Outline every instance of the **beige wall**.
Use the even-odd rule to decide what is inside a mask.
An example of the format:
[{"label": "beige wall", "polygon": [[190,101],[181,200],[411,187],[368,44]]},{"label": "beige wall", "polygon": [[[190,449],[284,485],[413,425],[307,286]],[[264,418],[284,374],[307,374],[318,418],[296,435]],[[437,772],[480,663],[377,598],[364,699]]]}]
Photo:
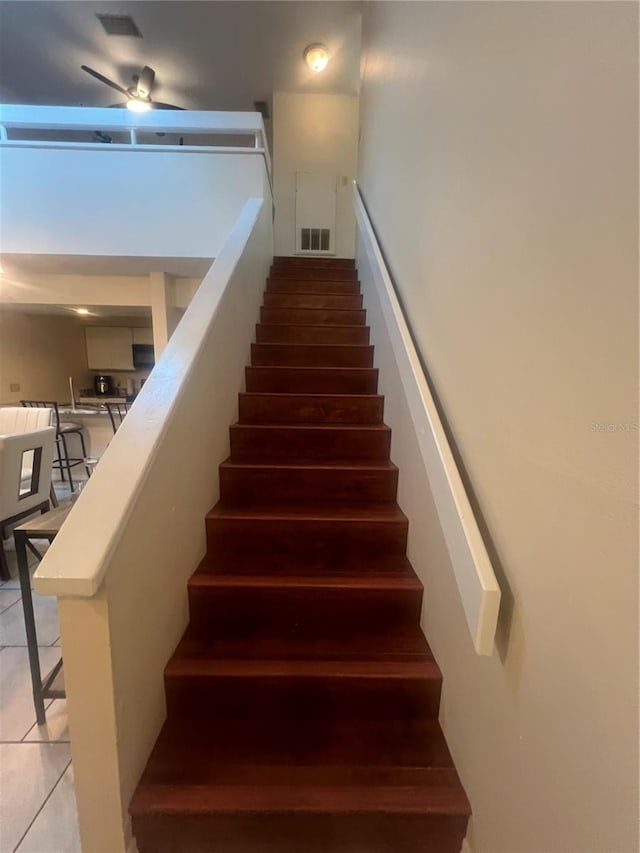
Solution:
[{"label": "beige wall", "polygon": [[[416,472],[401,466],[400,500],[411,507],[410,551],[426,584],[425,627],[446,679],[441,717],[474,811],[468,842],[475,853],[630,853],[637,850],[637,698],[638,694],[637,571],[637,5],[629,3],[372,3],[366,7],[359,163],[362,192],[477,503],[504,590],[498,651],[489,659],[475,657],[429,494],[416,484]],[[408,417],[392,385],[388,409],[400,423]],[[413,440],[399,431],[393,442],[398,462]],[[601,431],[597,424],[628,425]]]},{"label": "beige wall", "polygon": [[275,240],[275,254],[280,255],[293,255],[295,251],[295,172],[318,172],[335,174],[338,182],[336,212],[335,254],[339,257],[354,257],[355,222],[351,204],[351,183],[356,174],[358,134],[358,97],[346,95],[295,94],[276,92],[273,99],[274,166]]},{"label": "beige wall", "polygon": [[[18,404],[21,399],[48,399],[62,402],[70,400],[69,377],[73,377],[75,389],[79,389],[90,382],[91,374],[88,370],[84,330],[82,323],[72,317],[58,317],[4,310],[0,306],[0,404]],[[13,392],[9,390],[11,383],[20,384],[20,390]]]}]

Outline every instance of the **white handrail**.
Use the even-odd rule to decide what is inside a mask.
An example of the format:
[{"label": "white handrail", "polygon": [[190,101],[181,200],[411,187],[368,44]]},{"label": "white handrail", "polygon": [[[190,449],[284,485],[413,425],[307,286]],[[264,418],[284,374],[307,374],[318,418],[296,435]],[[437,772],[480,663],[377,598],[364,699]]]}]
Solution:
[{"label": "white handrail", "polygon": [[354,183],[353,201],[357,223],[371,269],[389,336],[400,373],[407,402],[450,557],[472,639],[477,653],[490,656],[493,652],[501,594],[494,570],[478,526],[406,321],[358,188]]}]

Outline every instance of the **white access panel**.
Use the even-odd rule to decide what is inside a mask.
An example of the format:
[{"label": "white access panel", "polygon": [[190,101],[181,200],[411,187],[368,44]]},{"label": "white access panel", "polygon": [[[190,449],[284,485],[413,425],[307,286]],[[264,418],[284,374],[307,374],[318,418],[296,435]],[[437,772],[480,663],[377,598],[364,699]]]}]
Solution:
[{"label": "white access panel", "polygon": [[296,172],[295,179],[296,201],[295,206],[296,254],[335,254],[336,203],[337,191],[337,175],[332,173]]}]

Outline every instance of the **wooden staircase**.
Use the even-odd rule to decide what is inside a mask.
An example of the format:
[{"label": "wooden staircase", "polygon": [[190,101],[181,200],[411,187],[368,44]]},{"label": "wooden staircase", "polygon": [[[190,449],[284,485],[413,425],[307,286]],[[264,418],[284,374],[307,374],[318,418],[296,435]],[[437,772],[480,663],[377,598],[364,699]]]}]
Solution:
[{"label": "wooden staircase", "polygon": [[383,424],[383,398],[377,394],[377,375],[353,260],[275,258],[269,279],[239,408],[239,422],[231,427],[231,456],[220,467],[220,501],[206,516],[208,553],[189,583],[190,624],[165,671],[168,716],[130,806],[138,853],[459,853],[471,811],[437,722],[442,677],[419,626],[423,588],[406,557],[407,519],[396,504],[397,470],[389,458],[391,430]]}]

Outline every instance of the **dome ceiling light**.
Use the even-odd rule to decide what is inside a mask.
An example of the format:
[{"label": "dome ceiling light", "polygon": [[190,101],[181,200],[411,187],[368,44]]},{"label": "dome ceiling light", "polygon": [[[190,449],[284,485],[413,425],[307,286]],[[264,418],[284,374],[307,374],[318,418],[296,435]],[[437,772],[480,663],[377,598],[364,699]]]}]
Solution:
[{"label": "dome ceiling light", "polygon": [[311,70],[317,73],[321,72],[327,65],[329,61],[329,53],[326,47],[321,44],[311,44],[304,50],[304,59]]}]

